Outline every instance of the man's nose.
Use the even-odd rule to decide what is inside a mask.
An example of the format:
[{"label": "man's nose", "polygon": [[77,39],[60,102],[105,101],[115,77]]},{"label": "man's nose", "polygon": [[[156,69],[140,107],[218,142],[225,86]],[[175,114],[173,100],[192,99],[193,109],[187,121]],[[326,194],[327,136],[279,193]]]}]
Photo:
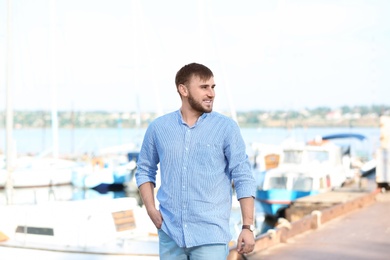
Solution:
[{"label": "man's nose", "polygon": [[214,97],[215,96],[215,92],[214,89],[210,88],[209,90],[208,88],[208,92],[207,95],[211,97]]}]

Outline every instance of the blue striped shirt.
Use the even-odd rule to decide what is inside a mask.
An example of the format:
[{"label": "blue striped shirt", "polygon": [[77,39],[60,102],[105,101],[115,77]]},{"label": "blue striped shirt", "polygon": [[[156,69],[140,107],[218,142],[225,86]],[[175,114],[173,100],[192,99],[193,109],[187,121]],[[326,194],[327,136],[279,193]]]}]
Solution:
[{"label": "blue striped shirt", "polygon": [[192,247],[206,244],[227,243],[231,240],[229,223],[232,201],[232,181],[236,190],[237,198],[254,197],[256,188],[254,179],[246,151],[245,145],[238,126],[232,119],[215,112],[205,113],[199,118],[194,126],[190,127],[183,121],[180,110],[178,110],[158,118],[151,123],[146,131],[137,164],[136,180],[138,186],[148,182],[156,183],[156,176],[159,163],[160,171],[161,185],[158,190],[157,197],[163,219],[162,230],[166,233],[181,247]]}]

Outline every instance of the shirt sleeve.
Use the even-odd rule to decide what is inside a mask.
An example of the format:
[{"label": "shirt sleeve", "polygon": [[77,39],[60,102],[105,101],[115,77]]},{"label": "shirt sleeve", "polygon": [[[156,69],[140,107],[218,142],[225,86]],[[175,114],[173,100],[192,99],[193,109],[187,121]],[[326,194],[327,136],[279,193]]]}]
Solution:
[{"label": "shirt sleeve", "polygon": [[155,131],[152,123],[146,131],[137,162],[137,170],[135,175],[136,181],[138,187],[147,182],[151,182],[156,186],[156,178],[159,160],[156,146],[155,137],[154,139]]},{"label": "shirt sleeve", "polygon": [[229,171],[231,175],[235,190],[237,194],[237,198],[239,199],[247,197],[255,197],[256,191],[256,186],[251,164],[250,165],[249,159],[246,153],[246,146],[241,134],[240,129],[236,123],[233,123],[230,131],[229,136],[226,141],[227,143],[225,150],[225,155],[227,159],[228,163]]}]

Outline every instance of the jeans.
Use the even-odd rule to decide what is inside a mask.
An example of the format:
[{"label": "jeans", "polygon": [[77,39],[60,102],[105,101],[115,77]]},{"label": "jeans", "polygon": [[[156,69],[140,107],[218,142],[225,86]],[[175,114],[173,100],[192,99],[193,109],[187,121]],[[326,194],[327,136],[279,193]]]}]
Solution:
[{"label": "jeans", "polygon": [[212,244],[199,246],[188,248],[183,248],[178,246],[162,229],[158,230],[159,240],[159,252],[161,260],[226,260],[229,252],[228,245],[226,244]]}]

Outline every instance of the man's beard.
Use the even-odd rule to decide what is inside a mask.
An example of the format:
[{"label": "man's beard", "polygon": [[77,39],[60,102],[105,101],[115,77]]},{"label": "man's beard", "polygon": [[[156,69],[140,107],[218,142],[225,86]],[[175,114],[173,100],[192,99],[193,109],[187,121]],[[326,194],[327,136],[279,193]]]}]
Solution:
[{"label": "man's beard", "polygon": [[197,102],[189,92],[188,100],[189,104],[190,104],[191,108],[198,112],[203,113],[210,113],[212,110],[212,106],[211,104],[210,108],[204,108],[201,103]]}]

